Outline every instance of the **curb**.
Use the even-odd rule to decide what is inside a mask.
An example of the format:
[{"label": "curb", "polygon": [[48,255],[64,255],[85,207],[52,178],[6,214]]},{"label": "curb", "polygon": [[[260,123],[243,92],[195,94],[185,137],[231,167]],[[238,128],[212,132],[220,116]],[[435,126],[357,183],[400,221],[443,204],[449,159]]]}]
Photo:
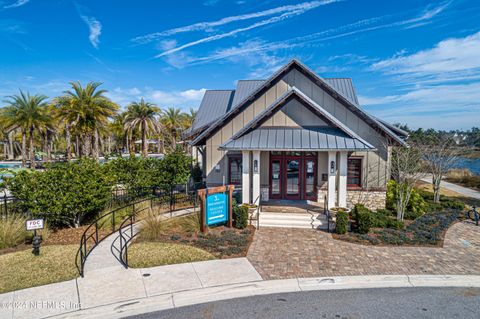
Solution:
[{"label": "curb", "polygon": [[163,294],[96,307],[51,317],[52,318],[119,318],[192,305],[216,301],[261,295],[307,291],[313,291],[343,289],[399,288],[432,287],[480,287],[480,276],[469,275],[380,275],[378,276],[352,276],[305,278],[261,281],[224,285]]}]

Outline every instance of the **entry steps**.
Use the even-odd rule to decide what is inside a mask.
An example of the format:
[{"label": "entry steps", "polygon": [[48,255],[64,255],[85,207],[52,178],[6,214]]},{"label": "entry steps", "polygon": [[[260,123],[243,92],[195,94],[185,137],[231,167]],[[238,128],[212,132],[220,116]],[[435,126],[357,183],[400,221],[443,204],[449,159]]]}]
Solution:
[{"label": "entry steps", "polygon": [[[261,211],[260,216],[259,224],[260,228],[265,227],[293,228],[314,229],[327,229],[327,221],[326,216],[322,213],[314,212],[310,212],[304,211],[304,213],[282,213]],[[256,225],[256,222],[252,222],[252,224]]]}]

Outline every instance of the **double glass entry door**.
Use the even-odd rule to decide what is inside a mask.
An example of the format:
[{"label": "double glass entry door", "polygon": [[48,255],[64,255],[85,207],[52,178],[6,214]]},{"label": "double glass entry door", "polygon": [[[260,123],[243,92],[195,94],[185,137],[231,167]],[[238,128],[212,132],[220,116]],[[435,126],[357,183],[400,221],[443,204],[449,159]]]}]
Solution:
[{"label": "double glass entry door", "polygon": [[270,177],[270,197],[280,199],[316,199],[315,189],[316,189],[316,153],[294,153],[294,156],[290,153],[276,154],[271,154],[270,161],[271,176]]}]

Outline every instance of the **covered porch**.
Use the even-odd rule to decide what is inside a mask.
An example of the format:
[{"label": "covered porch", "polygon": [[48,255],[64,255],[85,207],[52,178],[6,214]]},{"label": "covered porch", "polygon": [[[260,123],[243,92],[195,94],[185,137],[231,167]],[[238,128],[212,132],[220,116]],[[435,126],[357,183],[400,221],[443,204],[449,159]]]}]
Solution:
[{"label": "covered porch", "polygon": [[241,183],[242,193],[242,203],[257,204],[261,201],[263,205],[276,206],[289,206],[294,201],[297,205],[304,204],[304,206],[317,206],[336,207],[347,207],[347,190],[348,152],[331,151],[325,152],[310,152],[272,151],[242,151],[241,155],[242,159],[242,179]]},{"label": "covered porch", "polygon": [[236,158],[238,164],[235,171],[229,164],[229,174],[238,173],[237,180],[242,189],[242,203],[256,204],[273,200],[288,200],[309,201],[326,204],[327,208],[336,207],[347,207],[347,186],[355,184],[361,185],[361,171],[355,171],[356,165],[361,165],[361,161],[352,161],[351,155],[355,152],[367,152],[375,149],[361,138],[349,136],[339,129],[328,127],[260,127],[243,135],[235,137],[223,144],[220,148],[227,151],[227,156],[231,164],[231,158]]}]

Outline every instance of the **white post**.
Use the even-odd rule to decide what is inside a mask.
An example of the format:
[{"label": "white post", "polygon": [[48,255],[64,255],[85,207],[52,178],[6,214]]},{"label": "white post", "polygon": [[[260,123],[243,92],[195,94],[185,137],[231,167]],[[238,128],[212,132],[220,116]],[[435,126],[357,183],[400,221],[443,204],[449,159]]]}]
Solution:
[{"label": "white post", "polygon": [[[253,151],[253,162],[252,167],[253,173],[252,182],[253,180],[252,195],[252,203],[257,200],[257,199],[260,195],[260,151]],[[260,203],[256,203],[257,205]]]},{"label": "white post", "polygon": [[339,173],[338,194],[338,206],[342,207],[346,207],[347,203],[347,152],[340,152],[339,163]]},{"label": "white post", "polygon": [[336,207],[336,171],[337,167],[336,158],[336,152],[328,152],[328,208]]},{"label": "white post", "polygon": [[250,151],[242,151],[242,202],[246,204],[250,204],[250,164]]}]

